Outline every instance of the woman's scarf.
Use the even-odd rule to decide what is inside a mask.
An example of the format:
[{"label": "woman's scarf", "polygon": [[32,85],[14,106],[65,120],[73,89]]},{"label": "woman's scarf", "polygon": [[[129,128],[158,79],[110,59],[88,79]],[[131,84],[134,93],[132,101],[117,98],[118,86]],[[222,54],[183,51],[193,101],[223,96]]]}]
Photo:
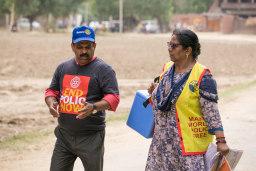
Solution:
[{"label": "woman's scarf", "polygon": [[[173,65],[167,72],[164,76],[164,77],[159,84],[157,90],[156,94],[157,106],[158,109],[164,112],[172,110],[171,109],[171,107],[175,102],[177,98],[174,97],[178,97],[182,90],[182,86],[187,80],[189,76],[191,71],[190,71],[183,76],[177,83],[174,83],[174,77],[175,65]],[[166,86],[170,86],[170,90],[166,95],[165,91],[165,88]],[[177,96],[173,96],[177,94],[179,95]]]}]

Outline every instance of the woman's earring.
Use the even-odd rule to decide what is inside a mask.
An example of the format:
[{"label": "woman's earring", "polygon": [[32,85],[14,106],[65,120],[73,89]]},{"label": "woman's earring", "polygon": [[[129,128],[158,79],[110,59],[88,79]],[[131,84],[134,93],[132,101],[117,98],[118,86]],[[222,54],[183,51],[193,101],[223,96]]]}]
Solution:
[{"label": "woman's earring", "polygon": [[187,52],[186,54],[186,58],[188,58],[189,54]]}]

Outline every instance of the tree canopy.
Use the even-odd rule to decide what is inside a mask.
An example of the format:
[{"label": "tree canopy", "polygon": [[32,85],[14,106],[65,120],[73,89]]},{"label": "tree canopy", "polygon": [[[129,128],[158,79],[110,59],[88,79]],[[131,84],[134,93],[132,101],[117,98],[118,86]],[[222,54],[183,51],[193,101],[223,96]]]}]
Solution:
[{"label": "tree canopy", "polygon": [[[161,26],[162,26],[167,23],[172,13],[172,0],[123,0],[124,14],[124,20],[125,18],[124,24],[128,26],[131,24],[129,21],[134,20],[157,19],[160,25]],[[99,0],[91,0],[92,6],[92,12],[94,13],[94,17],[99,20],[108,20],[110,16],[114,19],[118,19],[119,15],[119,0],[107,0],[103,1]]]},{"label": "tree canopy", "polygon": [[[16,17],[21,16],[28,18],[31,22],[39,16],[43,16],[47,17],[50,13],[54,18],[61,17],[66,17],[70,15],[70,14],[74,14],[78,11],[83,14],[89,14],[87,20],[100,20],[98,21],[108,20],[112,18],[116,20],[119,18],[119,0],[0,0],[0,14],[10,13],[8,14],[15,13]],[[160,25],[162,29],[168,25],[171,15],[178,13],[197,13],[206,12],[213,0],[123,0],[123,9],[124,23],[127,27],[131,27],[139,21],[147,19],[156,19]],[[88,4],[85,9],[85,3]]]},{"label": "tree canopy", "polygon": [[213,2],[213,0],[175,0],[173,1],[174,13],[185,13],[183,14],[190,13],[198,13],[207,12],[210,6]]}]

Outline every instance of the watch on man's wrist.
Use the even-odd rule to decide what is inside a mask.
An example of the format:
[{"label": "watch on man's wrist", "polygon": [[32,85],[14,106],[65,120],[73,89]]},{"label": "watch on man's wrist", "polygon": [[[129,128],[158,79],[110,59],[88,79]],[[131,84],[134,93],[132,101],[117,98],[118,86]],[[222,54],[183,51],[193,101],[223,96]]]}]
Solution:
[{"label": "watch on man's wrist", "polygon": [[95,103],[92,103],[93,110],[96,110],[96,106]]}]

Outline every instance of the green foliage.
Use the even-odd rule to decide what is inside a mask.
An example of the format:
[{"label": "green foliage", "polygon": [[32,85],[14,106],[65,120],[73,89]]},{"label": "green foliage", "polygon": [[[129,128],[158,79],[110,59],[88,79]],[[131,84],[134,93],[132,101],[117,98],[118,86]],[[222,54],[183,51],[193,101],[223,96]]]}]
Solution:
[{"label": "green foliage", "polygon": [[91,9],[92,15],[94,20],[109,20],[109,17],[112,17],[114,19],[118,19],[119,15],[119,1],[117,0],[103,0],[105,1],[99,0],[93,0],[91,1],[91,5],[92,11]]},{"label": "green foliage", "polygon": [[140,0],[140,1],[133,0],[134,2],[136,1],[138,4],[138,11],[140,19],[157,19],[161,29],[162,30],[164,26],[167,26],[169,22],[170,17],[172,14],[173,9],[172,8],[172,0]]},{"label": "green foliage", "polygon": [[45,0],[41,0],[42,2],[42,11],[45,10],[45,13],[51,13],[53,16],[58,17],[63,17],[68,16],[68,15],[76,12],[81,3],[85,1],[86,0]]},{"label": "green foliage", "polygon": [[27,16],[34,18],[38,15],[39,15],[40,1],[38,0],[19,0],[17,1],[16,2],[16,10],[17,14],[22,15],[26,17],[29,17]]},{"label": "green foliage", "polygon": [[132,0],[128,2],[133,2],[133,8],[136,9],[136,13],[138,14],[141,19],[146,19],[163,18],[161,19],[169,18],[170,14],[172,14],[172,0],[142,0],[138,1],[136,0]]},{"label": "green foliage", "polygon": [[198,13],[207,12],[210,6],[213,2],[213,0],[174,0],[173,4],[174,8],[174,13]]},{"label": "green foliage", "polygon": [[0,14],[9,13],[10,13],[10,9],[11,5],[17,0],[0,0]]},{"label": "green foliage", "polygon": [[55,16],[67,16],[72,13],[76,12],[78,8],[81,3],[87,1],[85,0],[0,0],[0,13],[9,13],[11,5],[14,3],[16,8],[15,10],[18,15],[26,16],[33,16],[44,15],[50,13],[54,15]]},{"label": "green foliage", "polygon": [[[172,13],[172,0],[123,0],[123,4],[125,24],[127,20],[132,19],[138,20],[151,19],[157,19],[160,24],[160,25],[168,23],[170,16]],[[91,0],[92,6],[92,11],[96,20],[108,20],[111,15],[114,19],[118,19],[119,17],[119,0]]]},{"label": "green foliage", "polygon": [[[17,16],[22,16],[27,17],[32,21],[38,16],[47,16],[50,14],[55,17],[66,17],[77,12],[78,11],[83,14],[90,18],[90,20],[109,20],[111,16],[116,21],[119,17],[119,0],[0,0],[0,14],[6,13],[10,13],[10,10],[13,3],[15,4],[15,11]],[[136,23],[141,20],[150,19],[157,19],[159,23],[161,28],[168,25],[170,18],[173,13],[197,13],[206,12],[211,4],[212,4],[213,0],[123,0],[124,24],[128,27]]]}]

